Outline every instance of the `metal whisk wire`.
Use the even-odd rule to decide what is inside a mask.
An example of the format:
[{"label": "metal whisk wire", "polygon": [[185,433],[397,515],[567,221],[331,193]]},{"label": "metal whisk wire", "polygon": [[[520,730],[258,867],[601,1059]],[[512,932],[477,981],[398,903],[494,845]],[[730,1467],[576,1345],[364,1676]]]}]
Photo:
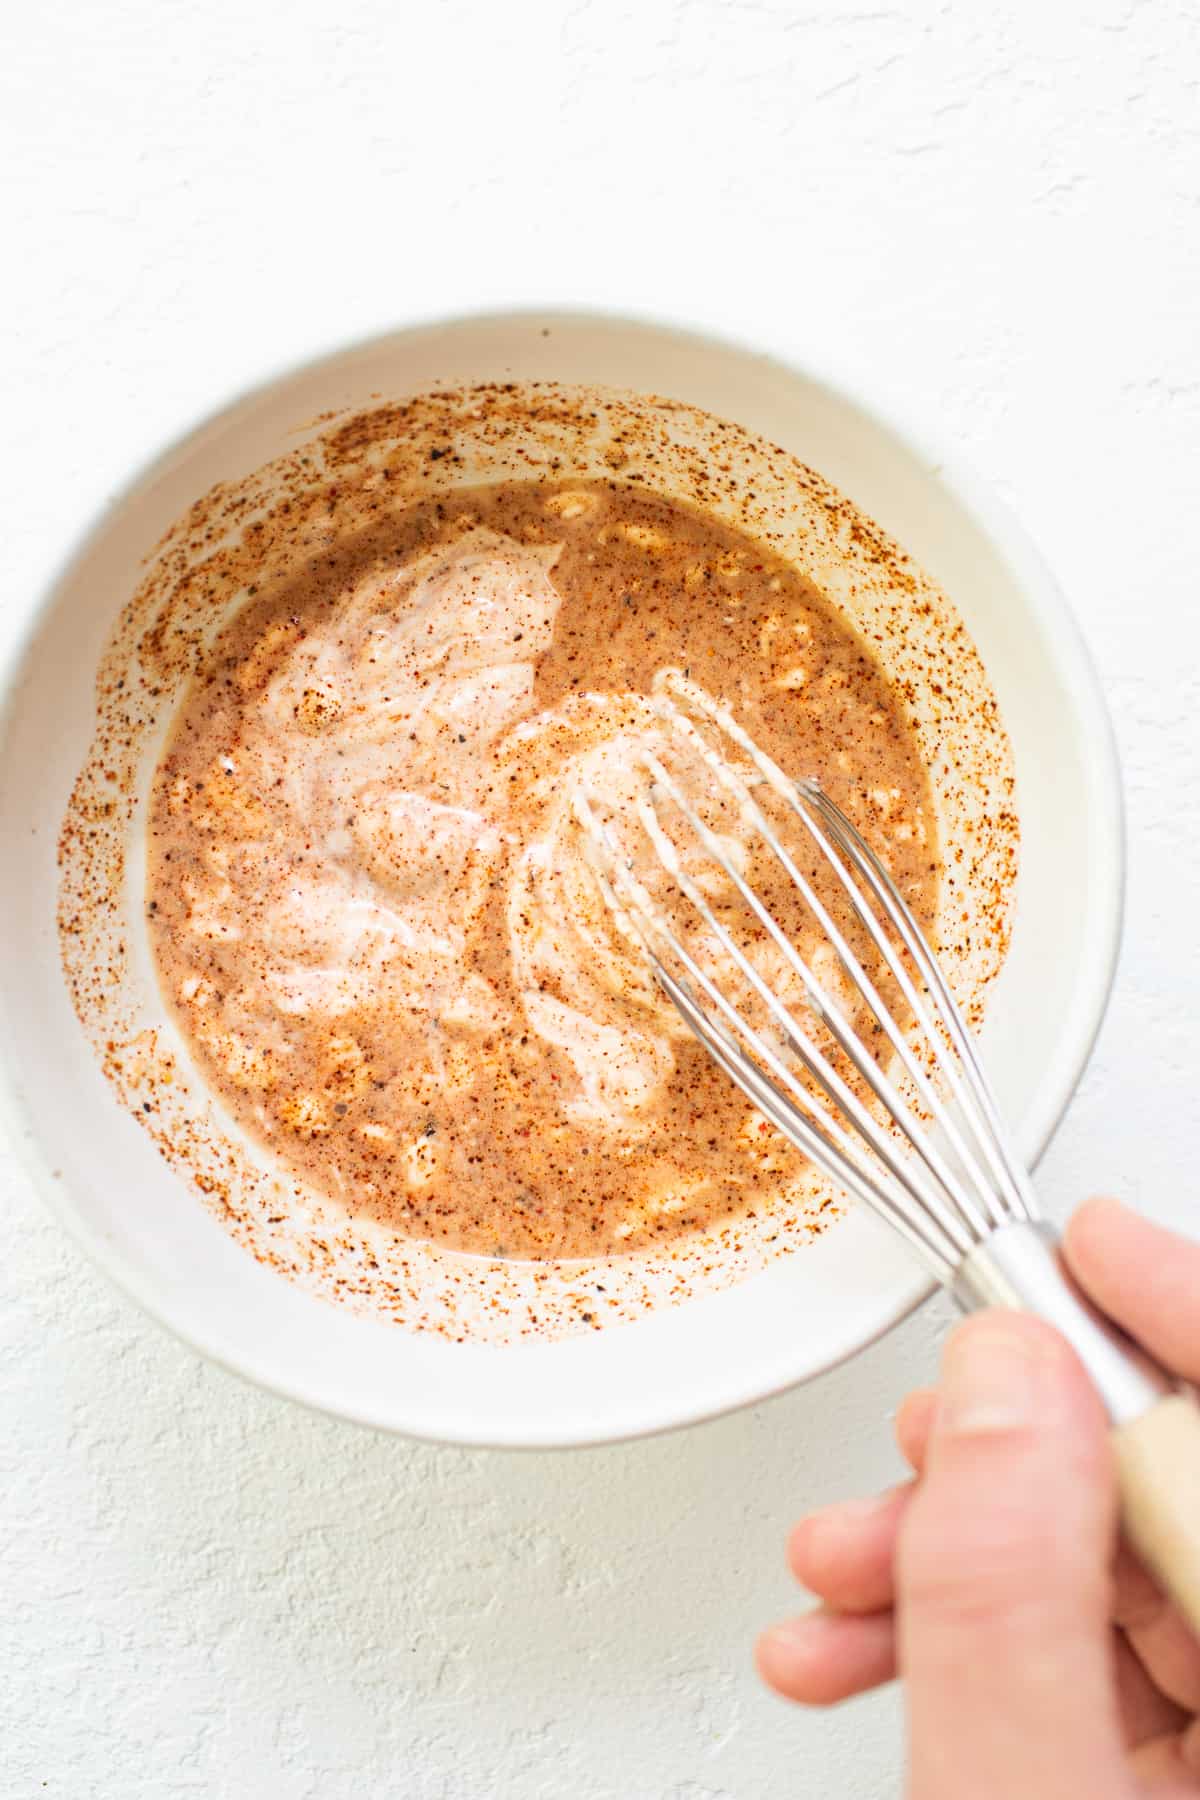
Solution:
[{"label": "metal whisk wire", "polygon": [[[965,1308],[999,1305],[1033,1311],[1058,1328],[1076,1350],[1110,1415],[1126,1532],[1196,1631],[1200,1633],[1200,1414],[1191,1398],[1080,1295],[1065,1269],[981,1068],[970,1032],[915,917],[882,861],[854,825],[813,782],[791,780],[756,746],[729,712],[677,670],[656,678],[654,709],[689,753],[681,761],[708,771],[715,791],[732,803],[747,839],[766,850],[816,923],[861,1008],[875,1022],[916,1102],[911,1104],[794,944],[662,756],[647,751],[641,762],[645,780],[633,808],[657,869],[700,921],[719,955],[717,972],[702,965],[617,840],[600,798],[581,789],[572,798],[596,878],[620,931],[643,951],[658,982],[699,1041],[766,1118],[831,1177],[886,1219]],[[667,828],[667,816],[722,874],[803,991],[804,1005],[833,1046],[832,1055],[795,1016],[725,924]],[[752,792],[757,785],[789,809],[885,971],[913,1024],[905,1031],[839,925]],[[839,1055],[858,1079],[858,1089],[835,1064]],[[740,983],[740,1003],[728,993],[730,971]],[[747,1017],[747,997],[767,1023]],[[736,767],[723,745],[741,754]]]},{"label": "metal whisk wire", "polygon": [[[817,923],[884,1036],[945,1145],[945,1152],[914,1112],[659,756],[645,755],[646,783],[635,804],[639,822],[658,860],[719,945],[730,967],[762,1003],[788,1050],[836,1111],[824,1106],[709,972],[699,966],[635,872],[588,794],[575,798],[607,897],[643,946],[661,985],[711,1055],[783,1133],[833,1177],[885,1215],[944,1282],[971,1248],[1006,1221],[1036,1217],[1032,1194],[984,1083],[966,1026],[911,911],[874,852],[814,783],[790,781],[724,709],[678,671],[667,670],[656,681],[655,709],[734,803],[747,833],[767,848]],[[664,802],[668,802],[702,848],[713,859],[802,985],[808,1006],[889,1121],[883,1124],[775,993],[718,916],[663,825]],[[836,880],[922,1033],[927,1053],[958,1112],[955,1116],[853,948],[751,792],[747,778],[701,734],[689,713],[699,716],[734,745],[750,764],[750,779],[769,787],[799,820]],[[889,925],[911,959],[921,985],[915,982],[887,929]],[[896,1133],[912,1151],[903,1155]]]}]

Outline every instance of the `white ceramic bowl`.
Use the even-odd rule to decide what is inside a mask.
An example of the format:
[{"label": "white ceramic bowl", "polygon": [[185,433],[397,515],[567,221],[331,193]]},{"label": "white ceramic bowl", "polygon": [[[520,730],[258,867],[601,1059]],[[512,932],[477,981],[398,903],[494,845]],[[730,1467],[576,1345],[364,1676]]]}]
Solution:
[{"label": "white ceramic bowl", "polygon": [[39,608],[3,684],[0,765],[0,1051],[4,1108],[40,1192],[101,1265],[154,1316],[213,1359],[281,1393],[359,1421],[451,1442],[517,1446],[595,1443],[676,1426],[779,1391],[847,1357],[907,1313],[929,1286],[906,1252],[862,1210],[853,1212],[804,1251],[727,1290],[601,1333],[512,1347],[454,1343],[352,1315],[289,1284],[238,1249],[117,1104],[76,1021],[61,975],[55,917],[55,834],[92,731],[94,673],[118,609],[136,583],[139,560],[182,510],[230,471],[246,472],[279,452],[292,428],[330,410],[454,381],[551,379],[665,393],[748,427],[821,471],[895,537],[952,597],[984,660],[1014,747],[1022,839],[1016,923],[1010,955],[990,1002],[986,1057],[1027,1159],[1040,1155],[1081,1073],[1106,1003],[1118,940],[1122,881],[1121,790],[1107,716],[1085,650],[1049,572],[1011,519],[964,472],[825,378],[761,351],[668,326],[590,315],[517,313],[417,326],[282,375],[210,419],[152,464],[89,534]]}]

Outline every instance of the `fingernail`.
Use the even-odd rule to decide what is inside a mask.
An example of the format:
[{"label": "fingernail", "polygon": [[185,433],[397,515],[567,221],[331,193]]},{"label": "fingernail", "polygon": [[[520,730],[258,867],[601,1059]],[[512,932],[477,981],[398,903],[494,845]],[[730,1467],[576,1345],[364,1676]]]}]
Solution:
[{"label": "fingernail", "polygon": [[809,1516],[807,1524],[822,1526],[828,1523],[835,1527],[851,1526],[868,1521],[887,1510],[894,1502],[896,1491],[893,1487],[871,1496],[855,1497],[832,1504]]},{"label": "fingernail", "polygon": [[786,1651],[812,1644],[814,1631],[819,1631],[825,1615],[819,1608],[810,1613],[773,1625],[762,1634],[761,1642],[770,1647],[776,1647]]},{"label": "fingernail", "polygon": [[805,1567],[822,1561],[840,1548],[846,1539],[860,1534],[862,1526],[867,1525],[892,1505],[893,1490],[875,1496],[855,1498],[832,1504],[802,1519],[794,1529],[789,1547],[789,1558],[798,1573]]},{"label": "fingernail", "polygon": [[944,1354],[940,1404],[935,1429],[940,1433],[973,1434],[1009,1431],[1030,1425],[1037,1413],[1039,1351],[1022,1320],[998,1313],[978,1318],[959,1328],[949,1340]]}]

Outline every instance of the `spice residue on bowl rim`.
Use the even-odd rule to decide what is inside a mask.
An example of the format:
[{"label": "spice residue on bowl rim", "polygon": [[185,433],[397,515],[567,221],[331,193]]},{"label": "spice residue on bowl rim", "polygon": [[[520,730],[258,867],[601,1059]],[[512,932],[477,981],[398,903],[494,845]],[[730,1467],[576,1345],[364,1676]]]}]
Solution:
[{"label": "spice residue on bowl rim", "polygon": [[713,512],[797,563],[876,647],[920,737],[935,783],[946,864],[938,928],[952,976],[974,1010],[1003,959],[1010,924],[1017,835],[1007,741],[979,659],[947,601],[895,545],[810,469],[727,423],[672,402],[598,391],[534,385],[446,391],[318,424],[298,448],[248,477],[213,489],[165,536],[122,616],[99,677],[97,735],[63,827],[61,927],[65,968],[77,1010],[119,1094],[250,1253],[313,1290],[410,1326],[492,1341],[594,1328],[726,1283],[803,1244],[838,1203],[814,1174],[804,1203],[721,1225],[660,1254],[542,1266],[468,1257],[399,1239],[319,1201],[264,1163],[213,1107],[153,990],[140,914],[141,830],[148,777],[179,694],[230,608],[305,555],[383,511],[470,482],[514,474],[557,481],[606,477],[665,491]]}]

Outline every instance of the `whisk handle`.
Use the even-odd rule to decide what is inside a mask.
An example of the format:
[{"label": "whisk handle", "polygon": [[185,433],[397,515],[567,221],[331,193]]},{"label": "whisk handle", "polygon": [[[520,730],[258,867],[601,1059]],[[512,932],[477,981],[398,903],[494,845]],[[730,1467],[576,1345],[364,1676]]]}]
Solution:
[{"label": "whisk handle", "polygon": [[1076,1286],[1059,1253],[1055,1235],[1047,1226],[1022,1224],[1002,1227],[963,1260],[953,1286],[954,1296],[967,1311],[996,1304],[1033,1312],[1055,1326],[1071,1343],[1093,1380],[1111,1418],[1124,1527],[1131,1542],[1200,1636],[1200,1408],[1145,1353],[1096,1310]]},{"label": "whisk handle", "polygon": [[1200,1637],[1200,1411],[1192,1397],[1177,1392],[1164,1397],[1143,1416],[1115,1429],[1113,1433],[1125,1529],[1131,1541]]},{"label": "whisk handle", "polygon": [[1176,1386],[1161,1369],[1082,1294],[1061,1257],[1057,1236],[1047,1224],[1014,1223],[999,1228],[962,1260],[951,1291],[966,1311],[997,1305],[1032,1312],[1056,1327],[1073,1346],[1095,1384],[1115,1428],[1142,1417]]}]

